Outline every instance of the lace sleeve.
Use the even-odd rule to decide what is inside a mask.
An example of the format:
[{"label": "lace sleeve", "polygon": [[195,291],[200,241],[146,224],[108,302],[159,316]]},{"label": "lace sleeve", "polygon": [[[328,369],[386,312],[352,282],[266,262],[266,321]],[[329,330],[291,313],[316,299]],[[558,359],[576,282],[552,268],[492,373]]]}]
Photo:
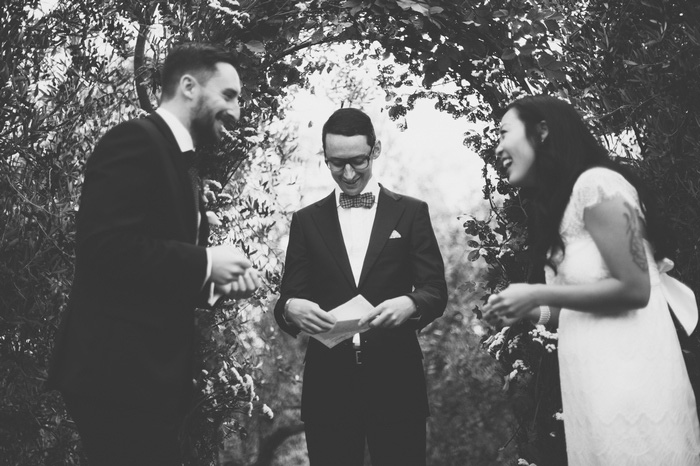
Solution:
[{"label": "lace sleeve", "polygon": [[637,211],[639,216],[643,218],[636,189],[620,174],[612,170],[600,167],[596,167],[588,170],[581,174],[575,184],[572,193],[572,200],[577,212],[582,214],[585,209],[596,205],[604,201],[619,197],[632,206]]}]

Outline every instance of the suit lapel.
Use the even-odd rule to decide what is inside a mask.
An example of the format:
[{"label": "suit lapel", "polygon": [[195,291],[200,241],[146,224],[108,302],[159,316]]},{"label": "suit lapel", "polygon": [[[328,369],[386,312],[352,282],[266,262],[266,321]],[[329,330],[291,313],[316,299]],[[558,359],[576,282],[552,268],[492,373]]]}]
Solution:
[{"label": "suit lapel", "polygon": [[365,279],[378,257],[403,213],[404,207],[398,200],[402,197],[381,187],[379,197],[377,203],[377,209],[368,247],[363,264],[358,287],[362,286]]},{"label": "suit lapel", "polygon": [[312,212],[312,216],[330,253],[342,271],[343,275],[355,289],[356,286],[342,234],[338,217],[337,208],[335,200],[335,192],[331,192],[329,196],[318,203],[316,210]]},{"label": "suit lapel", "polygon": [[[162,118],[156,113],[151,113],[146,119],[150,120],[155,126],[161,138],[162,144],[158,143],[163,149],[164,165],[168,167],[167,175],[170,180],[174,198],[184,215],[184,222],[187,238],[194,243],[198,234],[197,223],[197,216],[201,214],[197,212],[192,193],[194,189],[183,157],[179,157],[180,150],[176,140],[171,130]],[[193,219],[195,223],[192,225]]]}]

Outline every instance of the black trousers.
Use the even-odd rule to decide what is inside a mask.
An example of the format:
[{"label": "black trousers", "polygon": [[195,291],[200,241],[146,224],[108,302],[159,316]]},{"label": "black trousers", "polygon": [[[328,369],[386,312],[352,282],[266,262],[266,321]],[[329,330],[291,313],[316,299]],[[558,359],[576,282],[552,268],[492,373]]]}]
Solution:
[{"label": "black trousers", "polygon": [[179,423],[166,420],[160,415],[132,408],[116,406],[106,402],[69,394],[62,393],[68,413],[76,424],[81,438],[83,449],[91,466],[181,466],[182,464],[178,435]]},{"label": "black trousers", "polygon": [[365,441],[369,450],[372,466],[426,466],[426,419],[412,419],[387,423],[380,423],[368,421],[356,421],[332,424],[305,422],[306,442],[311,466],[362,466],[364,462]]}]

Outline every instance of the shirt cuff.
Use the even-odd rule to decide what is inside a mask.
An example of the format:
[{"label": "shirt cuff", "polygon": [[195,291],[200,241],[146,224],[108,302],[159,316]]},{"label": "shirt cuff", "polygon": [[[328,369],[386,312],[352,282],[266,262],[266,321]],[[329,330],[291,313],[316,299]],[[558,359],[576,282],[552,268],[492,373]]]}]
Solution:
[{"label": "shirt cuff", "polygon": [[296,298],[288,298],[285,303],[283,312],[282,313],[282,317],[284,321],[284,322],[291,326],[295,325],[287,317],[287,312],[289,303]]},{"label": "shirt cuff", "polygon": [[208,285],[207,303],[211,306],[214,306],[219,299],[224,295],[216,291],[214,282],[208,283],[211,275],[212,269],[212,262],[210,249],[206,248],[207,261],[207,265],[206,274],[203,286],[205,289]]},{"label": "shirt cuff", "polygon": [[208,282],[211,276],[212,270],[213,265],[211,256],[211,252],[209,248],[205,248],[207,259],[207,264],[206,275],[204,281],[203,286]]}]

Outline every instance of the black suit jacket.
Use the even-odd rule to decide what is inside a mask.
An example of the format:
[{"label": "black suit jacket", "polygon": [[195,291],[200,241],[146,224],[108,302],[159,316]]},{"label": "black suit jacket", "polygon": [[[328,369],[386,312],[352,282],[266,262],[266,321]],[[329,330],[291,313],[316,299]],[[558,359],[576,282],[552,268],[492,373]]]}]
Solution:
[{"label": "black suit jacket", "polygon": [[[136,406],[170,415],[181,415],[191,395],[194,324],[194,308],[203,302],[207,262],[205,247],[194,245],[198,234],[201,239],[200,244],[205,244],[208,231],[207,218],[196,211],[193,188],[182,156],[172,133],[160,116],[153,115],[123,123],[110,130],[99,142],[86,164],[86,172],[77,219],[76,263],[75,276],[67,309],[58,332],[49,374],[48,387],[124,405]],[[202,220],[197,231],[198,215]]]},{"label": "black suit jacket", "polygon": [[[274,310],[278,324],[286,332],[296,337],[300,330],[284,320],[284,305],[289,298],[304,298],[317,303],[323,310],[330,310],[361,293],[374,306],[388,299],[407,295],[417,304],[418,316],[395,329],[372,329],[361,334],[363,357],[362,368],[356,366],[351,339],[329,349],[313,338],[309,339],[305,362],[302,398],[302,417],[305,421],[336,422],[355,418],[361,413],[371,419],[389,421],[409,418],[426,417],[429,413],[421,351],[416,332],[442,314],[446,305],[447,293],[443,262],[430,220],[427,204],[419,200],[393,193],[382,187],[379,195],[376,215],[359,283],[355,284],[341,232],[334,192],[324,199],[293,214],[280,298]],[[361,390],[370,392],[370,404],[361,403]],[[389,239],[394,230],[400,234],[400,238]],[[361,378],[360,387],[355,382],[357,372]]]}]

